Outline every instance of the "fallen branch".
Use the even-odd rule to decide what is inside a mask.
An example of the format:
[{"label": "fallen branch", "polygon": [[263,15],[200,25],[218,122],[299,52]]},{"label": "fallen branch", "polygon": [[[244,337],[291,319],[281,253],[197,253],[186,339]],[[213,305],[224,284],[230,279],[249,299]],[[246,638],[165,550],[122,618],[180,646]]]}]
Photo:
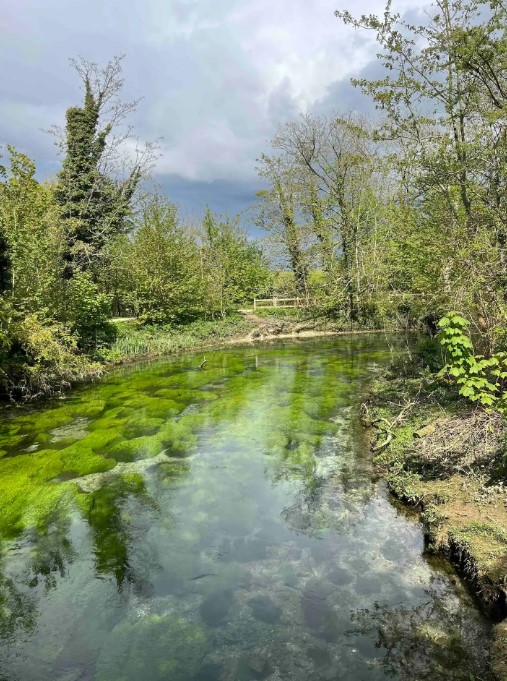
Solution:
[{"label": "fallen branch", "polygon": [[[369,410],[366,404],[362,404],[362,411],[366,413],[363,417],[363,422],[368,423],[379,430],[382,430],[387,436],[385,440],[377,445],[372,447],[372,452],[377,453],[389,446],[389,445],[396,436],[394,429],[401,421],[406,411],[415,405],[415,402],[407,402],[395,418],[391,421],[383,417],[378,417],[380,418],[366,420],[365,416],[369,416]],[[383,423],[387,425],[379,425]]]},{"label": "fallen branch", "polygon": [[204,357],[203,362],[199,365],[199,369],[201,369],[202,370],[207,362],[209,361]]}]

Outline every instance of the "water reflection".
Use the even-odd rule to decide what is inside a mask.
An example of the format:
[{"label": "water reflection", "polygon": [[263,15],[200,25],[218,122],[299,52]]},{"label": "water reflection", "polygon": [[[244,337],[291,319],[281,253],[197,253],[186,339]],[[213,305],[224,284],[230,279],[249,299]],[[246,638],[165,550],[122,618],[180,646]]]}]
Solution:
[{"label": "water reflection", "polygon": [[[388,359],[380,339],[367,337],[210,353],[206,371],[198,370],[195,357],[129,370],[46,410],[29,412],[9,421],[2,445],[7,453],[0,461],[0,532],[6,539],[0,575],[0,679],[7,681],[139,681],[222,681],[260,679],[367,681],[391,677],[406,679],[412,666],[421,677],[469,679],[469,670],[483,670],[487,627],[464,592],[422,558],[422,536],[418,526],[396,511],[373,476],[370,459],[357,418],[357,401],[373,364]],[[434,631],[456,632],[443,641]],[[462,663],[457,660],[460,649],[467,651]]]},{"label": "water reflection", "polygon": [[[485,670],[484,662],[490,657],[480,618],[475,619],[456,602],[454,589],[440,578],[436,578],[433,587],[425,590],[427,601],[412,607],[401,605],[393,608],[375,603],[373,609],[365,609],[352,614],[352,620],[358,623],[357,629],[347,633],[360,647],[364,636],[368,640],[376,636],[375,646],[378,650],[378,656],[373,664],[383,671],[385,675],[407,681],[415,679],[433,681],[474,678],[486,681],[494,677]],[[484,646],[482,659],[475,654],[478,638]],[[464,671],[468,669],[468,678]]]}]

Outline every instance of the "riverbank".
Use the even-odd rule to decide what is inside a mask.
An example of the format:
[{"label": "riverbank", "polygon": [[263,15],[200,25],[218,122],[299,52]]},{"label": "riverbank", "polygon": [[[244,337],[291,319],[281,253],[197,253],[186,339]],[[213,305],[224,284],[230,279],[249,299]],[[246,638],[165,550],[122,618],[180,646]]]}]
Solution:
[{"label": "riverbank", "polygon": [[228,346],[283,339],[310,338],[355,333],[378,333],[382,329],[346,329],[339,323],[325,317],[314,317],[297,310],[283,310],[277,314],[245,311],[245,313],[231,315],[223,319],[208,321],[199,320],[178,326],[146,327],[141,326],[134,320],[116,322],[116,339],[111,348],[101,355],[107,364],[125,364],[133,361],[151,359],[191,350],[204,350]]},{"label": "riverbank", "polygon": [[459,399],[444,386],[430,379],[408,376],[394,370],[377,378],[363,407],[363,422],[372,428],[372,447],[376,464],[386,479],[390,490],[399,499],[419,509],[427,541],[427,550],[447,557],[470,584],[483,609],[493,620],[492,668],[498,679],[507,680],[507,495],[504,485],[506,466],[505,442],[507,437],[507,426],[499,414],[489,414]]},{"label": "riverbank", "polygon": [[232,345],[248,344],[262,341],[315,338],[325,336],[354,333],[375,333],[379,330],[344,327],[342,323],[323,316],[317,316],[304,309],[283,309],[275,310],[244,311],[213,320],[200,319],[178,324],[162,326],[144,326],[132,318],[110,320],[110,335],[113,340],[109,344],[98,348],[89,355],[74,350],[70,353],[53,353],[51,361],[33,366],[17,365],[0,393],[0,402],[13,404],[61,395],[73,387],[98,380],[114,367],[173,355],[188,351],[204,351]]}]

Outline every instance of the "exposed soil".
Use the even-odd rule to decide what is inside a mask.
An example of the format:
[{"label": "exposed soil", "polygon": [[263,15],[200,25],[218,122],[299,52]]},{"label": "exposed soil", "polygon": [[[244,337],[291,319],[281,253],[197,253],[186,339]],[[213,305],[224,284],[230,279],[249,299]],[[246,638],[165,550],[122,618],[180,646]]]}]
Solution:
[{"label": "exposed soil", "polygon": [[326,323],[320,322],[316,320],[294,321],[289,319],[272,317],[270,318],[264,318],[260,317],[250,310],[242,311],[244,317],[253,327],[246,335],[228,340],[225,344],[230,345],[280,339],[309,338],[327,336],[373,333],[378,333],[383,331],[379,329],[369,330],[343,330],[326,328]]}]

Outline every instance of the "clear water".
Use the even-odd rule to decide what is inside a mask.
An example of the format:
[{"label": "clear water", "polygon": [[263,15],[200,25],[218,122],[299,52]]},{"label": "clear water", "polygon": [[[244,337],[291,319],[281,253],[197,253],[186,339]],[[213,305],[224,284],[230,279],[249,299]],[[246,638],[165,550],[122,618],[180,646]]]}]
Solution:
[{"label": "clear water", "polygon": [[233,349],[208,354],[206,369],[197,368],[203,356],[186,356],[175,361],[141,366],[117,373],[98,385],[74,392],[67,400],[4,419],[0,429],[0,680],[7,681],[236,681],[260,679],[302,681],[370,681],[384,679],[486,679],[488,626],[453,572],[424,558],[421,527],[391,502],[381,481],[375,479],[368,447],[357,417],[359,398],[372,374],[390,357],[387,345],[381,337],[367,336]]}]

